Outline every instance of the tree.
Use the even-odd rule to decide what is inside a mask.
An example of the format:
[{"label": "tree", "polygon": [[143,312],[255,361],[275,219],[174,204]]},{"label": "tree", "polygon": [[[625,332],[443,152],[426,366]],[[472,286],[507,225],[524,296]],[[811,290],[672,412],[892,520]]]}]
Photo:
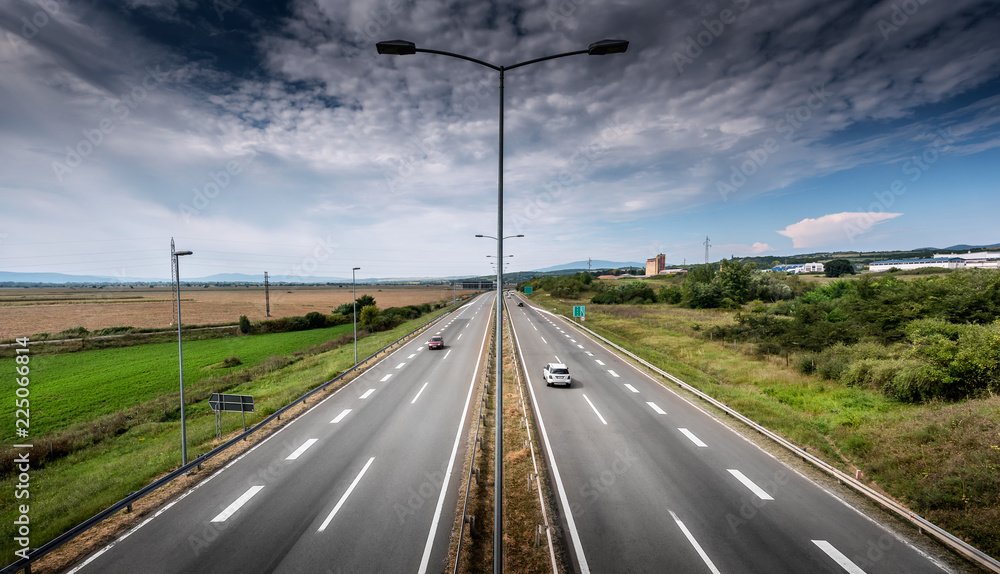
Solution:
[{"label": "tree", "polygon": [[362,326],[370,329],[377,325],[379,319],[380,311],[376,305],[367,305],[362,308],[360,312],[360,317],[359,319]]},{"label": "tree", "polygon": [[357,309],[360,310],[368,306],[372,306],[376,305],[375,299],[370,295],[366,294],[356,299]]},{"label": "tree", "polygon": [[251,323],[246,315],[244,315],[239,317],[239,331],[244,334],[250,334],[252,330],[252,326]]},{"label": "tree", "polygon": [[720,269],[717,276],[723,292],[723,296],[729,298],[737,304],[742,304],[747,301],[747,297],[750,291],[751,279],[754,268],[753,264],[749,262],[742,263],[734,261],[728,261],[724,259],[720,265]]},{"label": "tree", "polygon": [[834,259],[824,266],[826,277],[839,277],[846,274],[855,274],[854,266],[848,259]]}]

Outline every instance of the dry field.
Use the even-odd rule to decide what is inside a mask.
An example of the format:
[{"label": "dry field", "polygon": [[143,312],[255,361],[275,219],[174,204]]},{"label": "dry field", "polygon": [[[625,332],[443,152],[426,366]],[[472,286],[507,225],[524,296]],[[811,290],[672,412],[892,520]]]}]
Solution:
[{"label": "dry field", "polygon": [[[0,288],[0,340],[33,335],[37,333],[54,333],[80,326],[92,330],[120,326],[166,328],[174,325],[172,291],[168,288],[77,287],[73,288]],[[253,321],[265,319],[265,296],[263,287],[208,287],[181,288],[182,318],[185,325],[235,323],[243,314]],[[351,287],[328,286],[314,287],[286,286],[271,286],[270,291],[270,317],[300,316],[312,311],[329,313],[339,305],[353,300]],[[380,308],[394,307],[434,302],[452,299],[452,289],[441,286],[393,286],[357,285],[357,296],[372,295]]]}]

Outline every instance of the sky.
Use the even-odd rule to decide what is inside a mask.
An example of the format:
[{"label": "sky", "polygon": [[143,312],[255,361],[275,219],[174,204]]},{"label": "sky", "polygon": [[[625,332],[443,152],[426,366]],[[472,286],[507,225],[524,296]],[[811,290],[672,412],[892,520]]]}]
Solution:
[{"label": "sky", "polygon": [[400,39],[502,66],[583,49],[602,39],[628,40],[628,52],[603,56],[580,54],[505,71],[503,171],[504,237],[506,270],[530,270],[580,260],[642,261],[664,252],[669,263],[702,263],[709,237],[710,258],[902,249],[1000,243],[997,221],[1000,133],[1000,3],[963,0],[696,0],[518,0],[502,2],[419,0],[3,0],[0,14],[0,271],[170,278],[170,238],[179,250],[195,251],[180,264],[185,278],[232,273],[336,277],[397,278],[489,275],[495,251],[498,227],[499,72],[475,63],[437,54],[377,55],[375,41]]}]

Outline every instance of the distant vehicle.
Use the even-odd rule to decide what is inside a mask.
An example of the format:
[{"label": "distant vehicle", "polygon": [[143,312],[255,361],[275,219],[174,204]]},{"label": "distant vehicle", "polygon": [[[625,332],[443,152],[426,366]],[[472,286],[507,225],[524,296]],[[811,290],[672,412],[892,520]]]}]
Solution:
[{"label": "distant vehicle", "polygon": [[521,301],[518,301],[517,306],[519,307],[523,307],[524,305],[525,304]]},{"label": "distant vehicle", "polygon": [[438,335],[433,335],[430,339],[427,344],[429,350],[438,349],[442,349],[444,345],[443,344],[443,340],[442,336]]},{"label": "distant vehicle", "polygon": [[543,376],[547,386],[560,385],[571,386],[572,380],[567,365],[560,363],[548,363],[543,368]]}]

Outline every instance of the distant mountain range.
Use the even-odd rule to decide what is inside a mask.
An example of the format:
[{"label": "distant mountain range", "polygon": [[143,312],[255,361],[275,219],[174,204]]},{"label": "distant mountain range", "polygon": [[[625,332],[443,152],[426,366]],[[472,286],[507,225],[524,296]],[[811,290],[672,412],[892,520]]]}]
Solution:
[{"label": "distant mountain range", "polygon": [[[165,284],[171,281],[161,278],[146,278],[64,274],[60,273],[25,273],[0,271],[0,284],[7,283],[30,284]],[[555,273],[563,271],[620,269],[634,267],[645,270],[645,262],[618,262],[603,260],[583,260],[524,272],[516,272],[521,275],[533,273]],[[203,277],[185,277],[181,280],[186,283],[263,283],[263,276],[235,273],[222,273]],[[336,283],[351,283],[351,278],[281,275],[271,275],[268,280],[272,283],[296,283],[313,284]],[[911,250],[915,252],[937,252],[1000,249],[1000,242],[990,245],[971,245],[961,244],[943,248],[928,247]],[[434,282],[462,279],[466,277],[451,276],[446,277],[396,278],[367,278],[358,282],[371,283],[419,281]],[[789,256],[796,259],[827,256],[831,253],[815,253]],[[784,256],[764,255],[749,259],[780,259]],[[865,253],[866,256],[880,252]],[[677,265],[668,263],[667,267]]]},{"label": "distant mountain range", "polygon": [[545,268],[533,270],[539,272],[547,272],[571,270],[587,270],[588,268],[593,270],[612,269],[619,269],[631,267],[637,267],[645,269],[645,262],[640,263],[634,262],[615,262],[603,260],[593,260],[589,261],[583,260]]}]

